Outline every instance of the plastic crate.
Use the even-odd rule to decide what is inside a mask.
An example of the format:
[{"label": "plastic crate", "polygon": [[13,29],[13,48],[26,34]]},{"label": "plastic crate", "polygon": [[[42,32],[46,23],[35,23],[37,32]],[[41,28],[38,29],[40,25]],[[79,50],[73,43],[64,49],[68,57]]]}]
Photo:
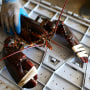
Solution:
[{"label": "plastic crate", "polygon": [[[27,57],[31,59],[32,63],[37,67],[38,71],[38,83],[36,87],[29,90],[90,90],[90,57],[88,64],[86,64],[79,62],[78,58],[76,57],[72,51],[63,40],[61,36],[56,36],[52,38],[54,39],[53,40],[57,42],[63,49],[59,48],[59,47],[52,43],[51,44],[53,48],[53,50],[48,50],[46,54],[45,52],[45,48],[41,47],[39,48],[35,48],[24,50],[23,53],[27,55]],[[72,31],[78,39],[80,43],[82,43],[85,47],[89,55],[90,49],[90,41],[89,43],[90,37],[90,20],[86,19],[81,17],[76,14],[69,11],[64,10],[61,19]],[[51,21],[56,19],[56,21],[58,17],[62,8],[61,8],[57,6],[53,6],[49,3],[43,0],[41,2],[36,0],[37,1],[32,0],[23,3],[23,7],[27,12],[30,18],[31,18],[34,20],[40,15],[45,17],[51,20]],[[14,85],[16,89],[15,90],[21,89],[15,83],[9,74],[6,73],[8,73],[6,68],[4,67],[1,71],[0,75],[1,75],[0,77],[2,77],[6,80],[4,84],[7,85],[7,81],[12,81],[8,84],[10,85]],[[1,30],[0,32],[0,40],[2,40],[2,41],[6,38],[2,36],[4,34]],[[7,90],[7,87],[3,86],[5,87],[5,90]],[[3,63],[1,69],[4,65]],[[0,85],[2,88],[1,84],[0,82]],[[0,79],[1,80],[3,81],[3,79]],[[0,46],[2,46],[1,43]],[[12,89],[13,88],[9,89],[12,90]],[[0,50],[2,49],[1,47]],[[4,62],[0,62],[2,63]],[[26,90],[25,88],[24,90]]]}]

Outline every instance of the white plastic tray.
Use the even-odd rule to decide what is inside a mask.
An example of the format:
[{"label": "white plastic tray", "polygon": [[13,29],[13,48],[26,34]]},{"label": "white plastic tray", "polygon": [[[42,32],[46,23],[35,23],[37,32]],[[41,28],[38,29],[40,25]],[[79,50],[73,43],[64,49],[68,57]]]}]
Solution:
[{"label": "white plastic tray", "polygon": [[[45,49],[41,47],[40,48],[36,48],[28,49],[23,51],[27,56],[27,57],[31,59],[34,65],[37,67],[38,71],[38,83],[36,87],[28,90],[90,90],[90,57],[88,64],[84,64],[80,62],[79,61],[79,60],[68,46],[61,36],[55,36],[57,37],[53,37],[53,40],[57,42],[59,45],[63,47],[63,49],[59,48],[59,47],[52,43],[51,44],[53,48],[53,50],[48,50],[46,54],[45,51]],[[86,19],[81,17],[76,14],[69,11],[64,10],[64,12],[61,18],[61,19],[73,32],[78,39],[80,43],[82,43],[85,47],[89,55],[90,49],[90,21]],[[37,16],[41,15],[51,20],[51,21],[57,19],[59,15],[62,8],[55,6],[53,6],[49,3],[43,0],[40,2],[32,0],[24,3],[23,2],[23,7],[27,12],[30,18],[32,18],[34,21],[37,17]],[[2,69],[0,74],[7,81],[4,82],[8,81],[7,79],[10,81],[13,81],[14,82],[10,82],[9,85],[13,85],[12,84],[18,89],[14,89],[16,90],[20,89],[15,83],[13,80],[10,76],[11,75],[7,75],[8,71],[4,68],[5,69]],[[0,40],[4,40],[3,36],[2,35],[0,30]],[[52,62],[53,57],[56,61],[54,62]],[[5,65],[3,63],[2,67]],[[6,79],[4,77],[8,78]],[[9,89],[12,90],[12,89],[13,88]],[[5,33],[4,35],[6,36]],[[0,50],[2,49],[1,47]],[[1,44],[0,46],[2,46]],[[4,62],[0,62],[2,63]],[[7,85],[6,83],[5,85]],[[7,90],[6,88],[5,90]],[[25,88],[24,90],[26,90]]]}]

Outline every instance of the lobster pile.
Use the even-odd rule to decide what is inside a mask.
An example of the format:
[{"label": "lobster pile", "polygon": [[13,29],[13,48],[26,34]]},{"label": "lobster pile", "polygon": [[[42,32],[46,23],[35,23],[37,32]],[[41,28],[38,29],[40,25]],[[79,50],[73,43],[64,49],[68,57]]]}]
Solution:
[{"label": "lobster pile", "polygon": [[40,17],[37,17],[37,19],[35,21],[31,19],[24,16],[21,16],[21,31],[20,35],[17,35],[11,36],[5,40],[4,45],[4,54],[5,58],[3,58],[6,66],[9,72],[14,79],[18,85],[24,88],[31,88],[35,86],[36,86],[37,82],[37,71],[35,67],[30,61],[22,52],[22,49],[23,51],[25,45],[29,45],[28,48],[32,48],[38,46],[45,46],[49,48],[50,49],[52,49],[52,47],[50,43],[50,41],[53,42],[52,37],[56,34],[63,35],[67,42],[68,42],[72,49],[79,58],[85,63],[89,62],[88,61],[88,55],[82,44],[80,44],[74,35],[63,22],[58,20],[58,23],[56,20],[52,21],[52,22],[47,19],[44,19],[43,22],[39,23],[37,22]]}]

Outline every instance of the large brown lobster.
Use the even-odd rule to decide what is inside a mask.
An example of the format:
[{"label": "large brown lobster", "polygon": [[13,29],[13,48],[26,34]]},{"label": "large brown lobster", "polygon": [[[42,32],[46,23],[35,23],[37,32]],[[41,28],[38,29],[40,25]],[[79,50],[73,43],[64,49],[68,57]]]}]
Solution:
[{"label": "large brown lobster", "polygon": [[[63,22],[60,21],[57,28],[57,31],[55,31],[55,26],[57,21],[52,21],[54,22],[48,21],[45,22],[45,21],[41,23],[37,23],[37,22],[32,20],[32,19],[22,16],[21,20],[22,24],[22,29],[21,34],[17,36],[13,36],[8,38],[5,40],[4,49],[4,55],[6,56],[10,55],[11,56],[6,59],[5,58],[5,63],[8,69],[8,70],[14,79],[18,84],[18,85],[23,87],[26,88],[30,88],[35,86],[36,84],[37,74],[36,69],[33,65],[22,52],[18,52],[18,50],[22,49],[22,47],[28,44],[31,46],[29,47],[38,46],[36,45],[41,46],[45,46],[46,44],[48,48],[51,49],[52,49],[52,47],[49,42],[49,41],[53,41],[50,39],[56,34],[63,35],[67,41],[70,45],[73,50],[81,60],[85,63],[89,62],[88,61],[88,55],[85,50],[83,46],[80,44],[79,43],[75,36],[72,33],[68,28],[68,27],[63,25]],[[19,53],[14,53],[14,55],[12,54],[13,52],[17,52]],[[30,76],[27,75],[29,74]]]},{"label": "large brown lobster", "polygon": [[[6,56],[3,58],[5,62],[5,64],[7,68],[11,75],[14,79],[18,85],[24,88],[31,88],[35,86],[37,82],[36,83],[37,77],[37,72],[35,67],[30,61],[22,52],[23,49],[32,48],[38,46],[45,46],[52,50],[52,46],[50,45],[50,41],[53,42],[55,41],[52,41],[52,37],[56,34],[63,35],[66,40],[70,45],[72,49],[83,62],[86,63],[88,62],[88,55],[85,50],[84,48],[78,41],[74,35],[68,28],[67,26],[63,24],[63,22],[58,20],[58,23],[56,20],[52,22],[46,19],[42,20],[44,21],[40,23],[37,22],[40,17],[38,17],[35,21],[31,19],[24,16],[21,16],[21,34],[19,35],[15,35],[10,37],[5,40],[4,45],[4,54],[2,55]],[[26,45],[28,45],[28,47],[26,48],[23,47]]]}]

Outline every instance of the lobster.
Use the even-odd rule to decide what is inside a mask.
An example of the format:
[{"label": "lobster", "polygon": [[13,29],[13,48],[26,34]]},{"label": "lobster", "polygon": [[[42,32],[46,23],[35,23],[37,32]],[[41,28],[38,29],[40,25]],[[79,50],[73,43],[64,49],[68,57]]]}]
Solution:
[{"label": "lobster", "polygon": [[[24,16],[21,17],[21,22],[25,22],[21,24],[22,26],[22,30],[20,35],[18,35],[19,37],[16,36],[7,38],[5,41],[4,48],[4,55],[6,56],[11,54],[11,56],[3,61],[5,61],[5,64],[9,71],[12,76],[18,84],[20,86],[24,88],[30,88],[35,86],[36,85],[37,73],[35,68],[30,61],[30,60],[27,59],[25,55],[21,52],[17,53],[16,54],[12,56],[13,51],[14,52],[16,52],[21,49],[22,49],[22,47],[28,44],[28,42],[31,47],[35,46],[36,47],[37,45],[42,46],[48,45],[46,46],[50,49],[52,49],[52,47],[49,42],[52,41],[52,37],[56,34],[63,35],[66,40],[72,48],[73,50],[81,60],[85,63],[89,62],[88,61],[88,55],[85,50],[83,46],[80,44],[79,43],[75,36],[72,33],[68,28],[68,27],[64,25],[62,21],[59,22],[56,33],[55,32],[55,26],[57,21],[52,21],[54,22],[48,21],[45,22],[45,21],[41,23],[36,23],[38,22],[34,21],[31,19]],[[31,72],[32,68],[33,66],[34,68],[32,72],[34,72],[33,78],[32,80],[31,75],[27,82],[23,81],[23,77],[27,76],[27,72]]]},{"label": "lobster", "polygon": [[[39,23],[37,22],[40,17],[37,17],[37,19],[35,21],[22,15],[21,18],[21,31],[20,35],[11,36],[5,40],[4,45],[4,54],[2,55],[6,56],[0,60],[6,59],[4,61],[7,68],[9,72],[14,79],[18,85],[24,88],[31,88],[35,86],[36,86],[37,82],[37,72],[35,67],[30,61],[22,52],[23,49],[31,48],[39,46],[45,46],[49,48],[50,49],[52,49],[52,47],[50,43],[50,41],[56,44],[52,39],[52,37],[56,34],[63,35],[66,40],[70,45],[72,49],[83,62],[86,63],[88,62],[88,54],[87,54],[85,49],[84,48],[78,41],[74,35],[62,21],[59,21],[60,18],[62,14],[63,10],[65,6],[64,4],[64,6],[57,22],[56,20],[52,21],[52,22],[47,19],[44,19],[43,22]],[[27,48],[24,48],[25,45],[28,45]]]}]

